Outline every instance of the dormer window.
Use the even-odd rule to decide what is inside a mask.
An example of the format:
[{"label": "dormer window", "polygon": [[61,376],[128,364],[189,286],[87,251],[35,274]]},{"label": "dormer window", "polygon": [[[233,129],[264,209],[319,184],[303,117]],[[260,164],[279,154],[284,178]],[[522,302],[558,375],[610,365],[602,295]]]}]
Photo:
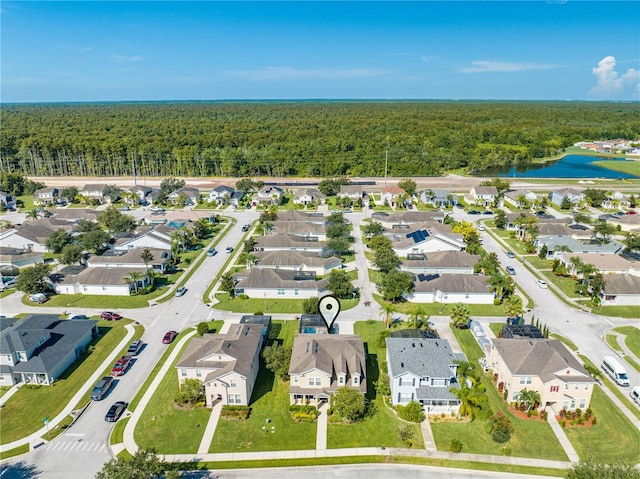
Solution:
[{"label": "dormer window", "polygon": [[344,385],[344,378],[345,380],[344,376],[340,376],[338,379],[338,383],[341,385]]},{"label": "dormer window", "polygon": [[354,375],[352,378],[352,380],[354,385],[358,385],[359,383],[359,377],[358,375]]}]

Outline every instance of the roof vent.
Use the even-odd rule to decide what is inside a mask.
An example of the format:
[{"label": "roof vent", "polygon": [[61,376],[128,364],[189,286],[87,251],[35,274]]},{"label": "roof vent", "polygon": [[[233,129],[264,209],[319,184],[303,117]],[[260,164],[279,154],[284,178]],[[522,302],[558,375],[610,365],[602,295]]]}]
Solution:
[{"label": "roof vent", "polygon": [[402,362],[400,363],[402,368],[404,368],[404,362]]}]

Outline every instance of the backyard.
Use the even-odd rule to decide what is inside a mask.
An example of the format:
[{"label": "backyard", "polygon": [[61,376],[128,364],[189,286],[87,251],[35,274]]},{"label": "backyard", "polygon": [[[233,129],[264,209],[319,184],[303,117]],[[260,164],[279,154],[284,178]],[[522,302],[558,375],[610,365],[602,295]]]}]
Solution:
[{"label": "backyard", "polygon": [[[295,314],[299,315],[303,313],[303,299],[284,299],[262,298],[250,298],[246,299],[234,298],[230,298],[228,293],[216,293],[215,297],[219,301],[211,306],[215,309],[240,313],[254,314],[256,312],[261,312],[265,314],[272,314],[276,313],[283,314]],[[340,300],[342,312],[355,307],[358,303],[359,299],[345,299]]]}]

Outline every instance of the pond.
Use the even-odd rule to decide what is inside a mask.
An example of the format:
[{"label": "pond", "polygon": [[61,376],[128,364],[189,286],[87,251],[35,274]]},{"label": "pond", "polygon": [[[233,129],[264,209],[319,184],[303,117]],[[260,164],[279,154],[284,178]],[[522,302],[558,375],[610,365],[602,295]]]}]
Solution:
[{"label": "pond", "polygon": [[640,175],[633,175],[604,168],[592,163],[600,160],[627,161],[625,160],[583,155],[567,155],[556,161],[541,163],[521,165],[514,167],[506,166],[483,171],[480,176],[518,177],[541,178],[607,178],[611,179],[626,178],[638,178]]}]

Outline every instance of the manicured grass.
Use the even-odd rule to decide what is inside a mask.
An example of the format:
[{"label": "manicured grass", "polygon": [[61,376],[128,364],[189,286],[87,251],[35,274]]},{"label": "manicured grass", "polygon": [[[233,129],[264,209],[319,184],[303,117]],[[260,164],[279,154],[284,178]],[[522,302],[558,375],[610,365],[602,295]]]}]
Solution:
[{"label": "manicured grass", "polygon": [[0,453],[0,460],[4,460],[18,455],[25,454],[29,452],[30,448],[29,444],[25,444],[16,448]]},{"label": "manicured grass", "polygon": [[575,427],[569,427],[565,429],[567,436],[582,460],[591,457],[598,461],[607,462],[624,461],[632,463],[640,463],[640,430],[631,423],[611,401],[599,387],[595,387],[590,404],[592,410],[597,419],[597,425],[585,428]]},{"label": "manicured grass", "polygon": [[617,351],[623,352],[624,351],[620,345],[619,345],[617,340],[617,336],[610,334],[605,335],[605,339],[608,345],[613,349]]},{"label": "manicured grass", "polygon": [[[209,452],[234,452],[315,449],[317,425],[313,423],[298,423],[293,421],[289,412],[289,383],[277,378],[265,368],[261,359],[260,370],[250,403],[251,411],[249,419],[245,421],[230,421],[220,418]],[[273,321],[270,341],[279,340],[286,346],[292,345],[298,323],[294,321]]]},{"label": "manicured grass", "polygon": [[15,197],[17,198],[15,199],[22,202],[22,206],[19,207],[19,211],[25,213],[30,211],[31,210],[36,208],[35,204],[34,203],[34,196],[32,195],[23,195]]},{"label": "manicured grass", "polygon": [[491,330],[498,339],[501,335],[502,329],[505,323],[490,323],[489,326]]},{"label": "manicured grass", "polygon": [[89,344],[96,347],[93,352],[73,363],[52,386],[43,386],[35,388],[24,386],[11,397],[0,410],[0,422],[3,426],[0,430],[0,442],[4,444],[24,437],[38,430],[43,426],[42,419],[46,417],[53,418],[64,408],[73,396],[117,345],[127,335],[124,326],[130,322],[124,320],[117,322],[100,321],[98,324],[101,335]]},{"label": "manicured grass", "polygon": [[601,167],[615,171],[624,173],[640,177],[640,162],[632,160],[621,161],[609,160],[603,160],[601,161],[594,161],[593,164]]},{"label": "manicured grass", "polygon": [[[427,314],[432,315],[448,315],[455,304],[428,303],[414,303],[406,301],[404,302],[393,304],[397,312],[405,314],[408,314],[413,307],[418,304],[423,307]],[[506,313],[504,305],[499,305],[469,304],[468,306],[471,316],[504,316],[506,319]],[[389,304],[382,297],[382,296],[374,294],[373,296],[376,301],[382,305]]]},{"label": "manicured grass", "polygon": [[123,437],[125,428],[130,418],[125,418],[118,421],[113,428],[111,432],[109,444],[119,444],[123,442]]},{"label": "manicured grass", "polygon": [[0,386],[0,397],[2,397],[6,392],[10,390],[11,387],[7,386]]},{"label": "manicured grass", "polygon": [[592,308],[591,313],[593,314],[616,317],[633,318],[638,318],[638,306],[604,306],[599,308]]},{"label": "manicured grass", "polygon": [[634,360],[631,356],[625,355],[627,356],[624,356],[625,361],[629,363],[636,371],[640,372],[640,364]]},{"label": "manicured grass", "polygon": [[[548,423],[538,420],[526,420],[518,419],[509,412],[504,401],[487,375],[483,375],[482,380],[486,388],[486,393],[492,412],[502,411],[508,416],[514,428],[511,438],[506,444],[494,443],[484,429],[485,421],[477,419],[469,423],[455,423],[437,422],[431,424],[438,450],[448,450],[451,439],[459,439],[463,444],[463,452],[490,454],[500,455],[510,453],[508,455],[559,460],[567,460],[566,455]],[[467,329],[460,330],[451,328],[468,360],[475,363],[478,358],[482,356],[482,352],[471,332]]]},{"label": "manicured grass", "polygon": [[535,268],[539,270],[550,269],[552,268],[552,261],[545,259],[541,259],[536,255],[527,255],[526,260]]},{"label": "manicured grass", "polygon": [[575,278],[558,276],[550,271],[542,271],[541,273],[548,281],[554,285],[567,296],[570,298],[581,297],[577,290],[579,283]]},{"label": "manicured grass", "polygon": [[149,306],[149,300],[165,292],[165,288],[157,290],[150,294],[146,295],[118,296],[88,295],[79,294],[69,295],[63,294],[51,296],[47,302],[41,304],[29,302],[26,298],[27,294],[23,299],[23,303],[30,306],[51,307],[66,307],[89,308],[115,310],[122,308],[123,309],[141,308]]},{"label": "manicured grass", "polygon": [[16,292],[18,290],[14,289],[7,289],[1,292],[0,293],[0,299],[1,299],[10,295]]},{"label": "manicured grass", "polygon": [[[158,454],[196,453],[211,413],[209,408],[200,408],[186,409],[178,408],[174,403],[174,399],[179,390],[179,381],[175,366],[180,359],[180,355],[178,355],[166,373],[143,412],[134,432],[134,438],[140,448],[155,449]],[[186,348],[186,343],[182,349]]]},{"label": "manicured grass", "polygon": [[[219,302],[213,305],[213,309],[228,311],[239,313],[247,313],[251,314],[260,311],[266,314],[272,314],[276,313],[287,314],[303,314],[303,299],[288,299],[258,298],[240,299],[238,298],[230,299],[228,293],[217,293],[216,298]],[[340,300],[342,311],[350,309],[354,307],[358,304],[359,299],[347,299],[345,300]]]},{"label": "manicured grass", "polygon": [[625,335],[625,343],[627,347],[631,350],[636,357],[640,358],[640,329],[632,326],[623,326],[621,327],[614,328],[614,331]]},{"label": "manicured grass", "polygon": [[549,336],[554,339],[560,340],[563,343],[573,351],[575,352],[578,351],[578,347],[572,342],[568,339],[560,335],[554,333],[550,333]]}]

